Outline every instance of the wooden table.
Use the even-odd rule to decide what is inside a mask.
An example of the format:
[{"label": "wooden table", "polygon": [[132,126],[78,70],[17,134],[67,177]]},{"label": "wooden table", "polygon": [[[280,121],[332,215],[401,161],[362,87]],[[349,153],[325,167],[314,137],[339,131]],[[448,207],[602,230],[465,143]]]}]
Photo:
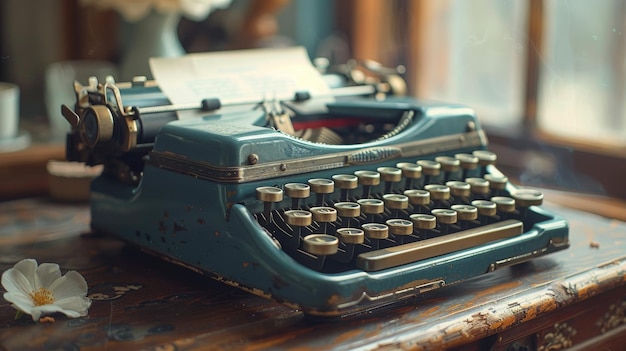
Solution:
[{"label": "wooden table", "polygon": [[571,248],[524,264],[507,268],[455,285],[443,288],[405,303],[342,320],[316,320],[304,316],[301,312],[225,285],[128,247],[116,239],[88,234],[89,213],[85,206],[54,203],[44,199],[28,199],[0,203],[0,270],[4,271],[22,258],[35,258],[40,262],[57,262],[64,271],[77,270],[86,278],[93,303],[86,318],[71,319],[56,315],[55,323],[33,323],[29,315],[15,320],[15,311],[5,300],[0,301],[0,349],[5,350],[108,350],[289,349],[383,350],[400,349],[431,350],[435,349],[492,350],[556,350],[569,346],[582,350],[619,345],[623,350],[626,330],[626,223],[552,205],[545,205],[569,219],[571,228]]}]

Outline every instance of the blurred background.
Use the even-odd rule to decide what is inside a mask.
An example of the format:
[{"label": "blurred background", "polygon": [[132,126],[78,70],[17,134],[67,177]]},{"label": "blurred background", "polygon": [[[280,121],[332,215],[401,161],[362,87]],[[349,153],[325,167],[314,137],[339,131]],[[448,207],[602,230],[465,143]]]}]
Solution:
[{"label": "blurred background", "polygon": [[[389,1],[369,0],[237,0],[205,1],[188,1],[190,9],[181,8],[185,1],[169,0],[3,0],[0,4],[0,81],[16,82],[21,88],[21,126],[33,135],[33,143],[58,145],[62,156],[62,133],[66,123],[61,116],[58,103],[60,96],[72,91],[68,77],[85,80],[85,75],[114,75],[117,81],[129,80],[133,75],[150,74],[141,64],[149,56],[263,47],[305,46],[311,58],[326,57],[333,64],[341,64],[352,58],[377,60],[386,66],[405,65],[409,94],[421,98],[457,102],[474,107],[489,137],[492,149],[499,154],[499,166],[518,183],[626,198],[626,40],[626,0],[538,0],[522,1],[500,0],[393,0]],[[162,39],[170,32],[174,38]],[[13,180],[14,174],[4,173]]]}]

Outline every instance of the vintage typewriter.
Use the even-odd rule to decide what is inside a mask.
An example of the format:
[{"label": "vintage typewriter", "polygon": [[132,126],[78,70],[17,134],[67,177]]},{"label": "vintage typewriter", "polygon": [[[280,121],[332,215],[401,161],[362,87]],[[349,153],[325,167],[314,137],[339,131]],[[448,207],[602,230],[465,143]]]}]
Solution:
[{"label": "vintage typewriter", "polygon": [[[289,305],[315,316],[343,316],[368,310],[569,247],[567,221],[541,207],[543,196],[538,190],[516,187],[495,167],[496,155],[488,150],[486,136],[472,110],[461,105],[426,102],[392,95],[404,88],[395,71],[374,65],[363,65],[375,73],[371,78],[354,81],[354,64],[348,70],[326,73],[333,98],[312,98],[305,92],[296,93],[292,99],[260,101],[235,109],[208,98],[192,106],[172,106],[155,81],[136,79],[131,83],[93,82],[87,87],[75,82],[77,100],[74,109],[63,105],[62,112],[73,128],[67,139],[67,159],[105,166],[103,174],[93,181],[91,200],[92,227],[95,231],[119,237],[153,254],[247,291]],[[202,111],[200,117],[178,121],[175,112],[186,109]]]}]

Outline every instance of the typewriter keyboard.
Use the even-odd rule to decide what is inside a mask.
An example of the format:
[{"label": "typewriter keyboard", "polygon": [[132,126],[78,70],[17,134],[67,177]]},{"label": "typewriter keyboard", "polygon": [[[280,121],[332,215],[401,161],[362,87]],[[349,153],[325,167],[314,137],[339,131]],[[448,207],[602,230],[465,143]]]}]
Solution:
[{"label": "typewriter keyboard", "polygon": [[496,160],[496,154],[482,150],[472,153],[437,157],[433,160],[419,160],[414,163],[406,162],[397,163],[394,167],[381,167],[356,171],[352,174],[336,174],[328,179],[318,178],[309,179],[306,183],[286,183],[282,187],[266,186],[256,188],[256,198],[263,203],[263,211],[255,214],[256,219],[280,244],[283,250],[299,262],[315,270],[329,273],[358,269],[366,271],[378,271],[523,234],[528,207],[542,204],[543,196],[538,190],[521,188],[508,192],[507,187],[508,179],[492,167]]}]

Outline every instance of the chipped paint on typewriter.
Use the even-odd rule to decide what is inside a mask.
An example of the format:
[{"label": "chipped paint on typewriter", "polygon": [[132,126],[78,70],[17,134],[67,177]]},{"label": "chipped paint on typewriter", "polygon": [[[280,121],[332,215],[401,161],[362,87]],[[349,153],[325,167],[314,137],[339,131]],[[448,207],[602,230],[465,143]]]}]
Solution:
[{"label": "chipped paint on typewriter", "polygon": [[[77,99],[74,109],[63,105],[62,112],[73,128],[68,136],[67,159],[106,166],[102,175],[93,182],[91,201],[92,229],[119,237],[151,253],[250,292],[302,309],[307,314],[321,316],[343,316],[385,305],[569,247],[567,222],[541,207],[543,196],[539,191],[514,186],[496,167],[496,155],[488,151],[486,137],[471,109],[460,105],[424,102],[388,93],[405,90],[398,75],[373,65],[376,80],[357,85],[346,72],[334,74],[333,99],[313,99],[305,93],[298,93],[292,100],[255,102],[247,108],[230,109],[215,99],[204,100],[197,106],[172,106],[155,81],[137,81],[133,83],[75,84]],[[201,117],[177,121],[176,110],[197,109],[205,112]]]}]

